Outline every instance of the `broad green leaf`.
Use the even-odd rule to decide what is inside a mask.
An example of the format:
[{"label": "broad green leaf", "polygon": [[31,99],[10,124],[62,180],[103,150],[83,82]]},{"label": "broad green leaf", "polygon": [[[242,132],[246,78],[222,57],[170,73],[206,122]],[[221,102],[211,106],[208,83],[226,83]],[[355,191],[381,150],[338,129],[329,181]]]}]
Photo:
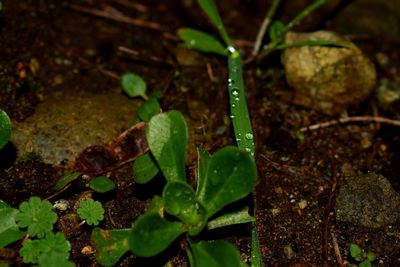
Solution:
[{"label": "broad green leaf", "polygon": [[16,223],[15,218],[15,216],[18,212],[18,210],[11,207],[6,203],[4,201],[0,200],[0,248],[2,248],[22,238],[25,234],[25,232],[21,231]]},{"label": "broad green leaf", "polygon": [[350,255],[355,259],[359,261],[361,260],[361,255],[363,251],[362,250],[357,244],[351,243],[350,245],[349,252],[350,250]]},{"label": "broad green leaf", "polygon": [[124,254],[129,250],[128,237],[131,229],[123,229],[103,230],[99,228],[95,228],[92,233],[91,238],[95,245],[96,251],[96,259],[99,264],[106,266],[111,266],[115,265]]},{"label": "broad green leaf", "polygon": [[376,254],[372,252],[367,252],[366,255],[367,259],[372,262],[373,261],[376,259]]},{"label": "broad green leaf", "polygon": [[140,156],[136,159],[132,165],[132,173],[134,181],[139,184],[144,184],[148,182],[152,179],[158,174],[159,170],[158,166],[157,165],[152,157],[149,153],[147,153]]},{"label": "broad green leaf", "polygon": [[206,241],[201,241],[197,243],[191,243],[192,255],[194,266],[199,267],[223,267],[227,266],[232,267],[243,267],[243,263],[241,258],[240,253],[235,246],[226,241],[219,240],[219,241],[210,242]]},{"label": "broad green leaf", "polygon": [[57,181],[58,182],[54,185],[53,189],[56,191],[58,191],[64,188],[73,181],[77,179],[81,176],[82,173],[78,172],[69,172],[65,174]]},{"label": "broad green leaf", "polygon": [[214,1],[215,0],[198,0],[198,2],[201,7],[208,16],[214,25],[216,27],[227,46],[232,46],[233,44],[228,35],[225,29],[224,25],[220,16],[216,5]]},{"label": "broad green leaf", "polygon": [[198,158],[197,161],[197,186],[196,190],[197,192],[201,191],[204,185],[204,183],[206,172],[208,161],[209,163],[210,156],[208,152],[204,150],[199,148],[200,149],[197,149]]},{"label": "broad green leaf", "polygon": [[208,218],[217,212],[227,205],[245,197],[252,191],[256,184],[257,174],[256,165],[248,153],[240,150],[236,147],[229,146],[218,150],[209,160],[207,167],[206,176],[202,190],[198,192],[198,198],[202,204],[207,208]]},{"label": "broad green leaf", "polygon": [[90,181],[89,184],[90,188],[97,192],[102,193],[104,193],[112,190],[115,188],[115,184],[112,180],[105,176],[99,176]]},{"label": "broad green leaf", "polygon": [[329,41],[323,40],[315,41],[309,40],[311,41],[305,41],[289,44],[284,43],[277,46],[276,49],[280,50],[284,49],[300,47],[305,46],[323,46],[338,47],[342,47],[352,49],[354,49],[354,45],[352,43],[345,41]]},{"label": "broad green leaf", "polygon": [[227,226],[230,225],[246,223],[253,222],[255,221],[255,218],[249,215],[248,210],[247,206],[244,210],[237,211],[230,213],[225,214],[212,220],[207,223],[207,230],[209,230]]},{"label": "broad green leaf", "polygon": [[187,46],[191,48],[202,52],[211,53],[215,53],[223,56],[227,56],[228,54],[227,50],[216,38],[211,35],[204,32],[189,28],[183,28],[178,31],[179,37],[184,41]]},{"label": "broad green leaf", "polygon": [[121,86],[123,91],[130,97],[139,97],[137,96],[143,97],[146,101],[148,97],[147,98],[146,92],[147,86],[145,82],[139,75],[132,73],[126,73],[121,76]]},{"label": "broad green leaf", "polygon": [[44,253],[39,256],[38,259],[39,266],[54,267],[73,267],[76,265],[66,259],[60,259],[61,256],[60,253],[59,253],[52,251],[48,253]]},{"label": "broad green leaf", "polygon": [[150,257],[158,254],[163,251],[180,235],[184,232],[184,227],[182,223],[178,222],[170,222],[162,218],[156,213],[151,212],[141,215],[133,224],[132,229],[128,237],[130,250],[137,256],[146,257]]},{"label": "broad green leaf", "polygon": [[151,97],[143,103],[139,108],[138,113],[139,118],[143,121],[144,121],[148,122],[151,118],[160,112],[160,105],[157,99],[153,97]]},{"label": "broad green leaf", "polygon": [[197,201],[195,193],[192,187],[186,183],[178,182],[169,182],[164,188],[163,193],[163,197],[165,209],[168,213],[177,217],[181,219],[184,223],[188,225],[188,231],[190,235],[196,235],[200,233],[205,226],[207,222],[206,209]]},{"label": "broad green leaf", "polygon": [[148,125],[146,134],[149,147],[161,170],[167,181],[186,181],[186,172],[185,168],[186,158],[186,151],[188,140],[188,130],[183,115],[177,111],[169,111],[169,112],[158,114],[151,119]]},{"label": "broad green leaf", "polygon": [[11,121],[6,112],[1,109],[0,110],[0,149],[4,147],[7,144],[10,137],[12,128]]}]

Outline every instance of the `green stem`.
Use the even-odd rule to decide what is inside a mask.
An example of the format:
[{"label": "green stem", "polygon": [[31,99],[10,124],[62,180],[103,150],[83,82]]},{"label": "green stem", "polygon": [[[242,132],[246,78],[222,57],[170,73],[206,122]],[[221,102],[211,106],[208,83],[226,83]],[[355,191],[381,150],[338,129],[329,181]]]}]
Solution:
[{"label": "green stem", "polygon": [[271,6],[268,10],[266,15],[260,27],[254,46],[252,53],[253,55],[257,55],[260,49],[262,42],[262,41],[270,23],[272,20],[272,18],[274,15],[278,6],[279,6],[280,0],[274,0]]}]

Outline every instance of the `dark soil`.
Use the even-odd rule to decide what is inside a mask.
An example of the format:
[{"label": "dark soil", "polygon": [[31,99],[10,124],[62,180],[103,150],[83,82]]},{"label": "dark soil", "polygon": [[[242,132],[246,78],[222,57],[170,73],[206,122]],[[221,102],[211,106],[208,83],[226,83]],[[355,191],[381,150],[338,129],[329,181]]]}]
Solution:
[{"label": "dark soil", "polygon": [[[191,141],[188,161],[190,173],[194,173],[197,146],[212,152],[234,142],[230,126],[226,82],[227,71],[224,59],[210,55],[196,55],[197,61],[185,65],[177,57],[177,29],[190,26],[210,32],[215,32],[194,1],[156,0],[139,1],[146,7],[145,11],[134,10],[112,0],[85,0],[77,1],[28,0],[24,1],[5,1],[0,24],[0,106],[17,122],[23,121],[35,112],[35,108],[52,91],[85,90],[98,93],[114,91],[119,85],[118,76],[127,71],[137,72],[146,80],[150,91],[163,90],[162,105],[163,110],[177,109],[184,113],[189,125]],[[263,260],[266,266],[338,266],[338,253],[344,260],[350,260],[348,249],[349,243],[358,243],[362,248],[377,253],[376,266],[400,266],[400,225],[390,225],[383,229],[373,230],[335,221],[334,210],[335,193],[345,181],[344,168],[360,172],[379,172],[386,176],[400,193],[400,129],[393,126],[364,123],[343,124],[304,133],[304,140],[298,137],[298,128],[336,118],[323,115],[292,103],[292,90],[286,86],[279,54],[273,54],[265,62],[257,63],[253,62],[245,66],[245,80],[247,85],[249,106],[256,138],[259,179],[256,191],[257,201],[257,223]],[[69,164],[54,166],[42,162],[39,156],[32,153],[17,160],[15,148],[11,143],[0,153],[0,198],[15,207],[33,195],[52,200],[66,199],[72,203],[90,193],[87,184],[91,177],[85,175],[63,191],[55,193],[50,190],[60,177],[71,168]],[[112,170],[108,174],[117,184],[116,191],[103,195],[95,194],[95,198],[102,201],[106,209],[105,219],[100,226],[105,229],[130,227],[135,218],[145,211],[152,196],[161,193],[163,181],[161,177],[146,185],[134,184],[130,170],[130,163]],[[242,49],[245,59],[250,55],[252,45],[268,4],[263,1],[238,1],[217,1],[226,27]],[[91,227],[74,228],[77,219],[67,212],[59,212],[58,229],[64,232],[72,246],[71,259],[79,266],[96,266],[94,254],[81,251],[84,247],[93,245],[90,239]],[[394,43],[386,42],[383,49],[382,40],[370,36],[358,44],[374,62],[376,53],[384,51],[392,63],[378,69],[378,79],[385,78],[399,82],[400,54]],[[169,261],[174,266],[188,266],[183,248],[188,244],[176,242],[170,249],[155,259],[138,259],[128,253],[117,266],[160,266]],[[244,260],[249,261],[250,241],[250,226],[236,226],[214,233],[206,238],[225,238],[239,246]],[[86,13],[77,7],[93,10],[116,9],[126,16],[160,24],[160,29],[150,29],[146,26],[136,26]],[[367,116],[374,114],[400,119],[399,105],[382,110],[371,95],[362,105],[348,109],[348,115]],[[307,18],[296,30],[314,30],[328,27],[326,21],[335,15],[330,4],[321,11]],[[305,1],[297,1],[291,5],[287,3],[278,13],[284,21],[293,16]],[[134,54],[121,52],[121,46],[134,50]],[[10,263],[20,264],[22,260],[15,256]],[[338,245],[340,252],[334,252],[334,244]],[[299,202],[307,203],[306,207],[299,206]],[[18,244],[13,247],[16,252],[19,248]]]}]

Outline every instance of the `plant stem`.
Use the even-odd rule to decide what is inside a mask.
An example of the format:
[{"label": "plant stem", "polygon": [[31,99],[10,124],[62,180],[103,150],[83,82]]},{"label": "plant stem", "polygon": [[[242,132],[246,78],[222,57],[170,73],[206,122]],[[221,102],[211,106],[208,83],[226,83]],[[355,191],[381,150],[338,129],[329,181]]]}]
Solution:
[{"label": "plant stem", "polygon": [[272,21],[272,17],[273,17],[280,2],[280,0],[274,0],[271,6],[268,10],[266,15],[261,25],[255,42],[254,47],[252,52],[253,56],[256,56],[258,53],[262,44],[262,41],[270,23]]}]

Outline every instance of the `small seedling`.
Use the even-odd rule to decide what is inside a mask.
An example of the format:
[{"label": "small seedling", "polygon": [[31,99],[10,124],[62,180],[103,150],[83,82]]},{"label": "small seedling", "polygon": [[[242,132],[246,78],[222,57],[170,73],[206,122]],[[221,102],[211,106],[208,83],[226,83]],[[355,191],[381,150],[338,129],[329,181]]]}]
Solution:
[{"label": "small seedling", "polygon": [[78,214],[82,220],[85,220],[88,225],[98,225],[100,221],[104,219],[104,209],[102,205],[99,201],[95,201],[92,199],[88,199],[80,202],[80,205],[77,211]]},{"label": "small seedling", "polygon": [[356,244],[352,243],[349,248],[350,254],[353,259],[358,263],[356,264],[352,264],[349,266],[356,267],[370,267],[372,266],[372,262],[376,260],[376,256],[375,253],[371,252],[366,252],[362,249]]},{"label": "small seedling", "polygon": [[[11,135],[11,127],[12,129],[11,121],[6,112],[1,109],[0,110],[0,149],[2,149],[7,143]],[[0,6],[1,8],[1,4],[0,2]]]},{"label": "small seedling", "polygon": [[[33,240],[29,239],[24,242],[22,247],[20,250],[20,254],[23,258],[24,263],[39,263],[40,266],[58,266],[58,263],[69,263],[65,266],[72,266],[74,265],[68,261],[70,248],[70,243],[66,240],[64,235],[60,232],[55,233],[49,232],[51,233],[47,233],[45,238]],[[44,265],[40,262],[45,262],[50,265]],[[53,254],[58,255],[55,258]]]},{"label": "small seedling", "polygon": [[28,202],[22,202],[19,208],[19,213],[16,214],[15,218],[19,227],[23,228],[27,227],[27,231],[30,236],[34,237],[43,238],[46,234],[51,232],[53,228],[53,224],[57,221],[57,215],[52,211],[52,207],[51,203],[47,200],[42,200],[38,197],[31,197]]},{"label": "small seedling", "polygon": [[105,176],[99,176],[92,180],[91,180],[89,184],[90,188],[97,192],[102,193],[104,193],[113,190],[115,187],[115,183],[107,177]]}]

